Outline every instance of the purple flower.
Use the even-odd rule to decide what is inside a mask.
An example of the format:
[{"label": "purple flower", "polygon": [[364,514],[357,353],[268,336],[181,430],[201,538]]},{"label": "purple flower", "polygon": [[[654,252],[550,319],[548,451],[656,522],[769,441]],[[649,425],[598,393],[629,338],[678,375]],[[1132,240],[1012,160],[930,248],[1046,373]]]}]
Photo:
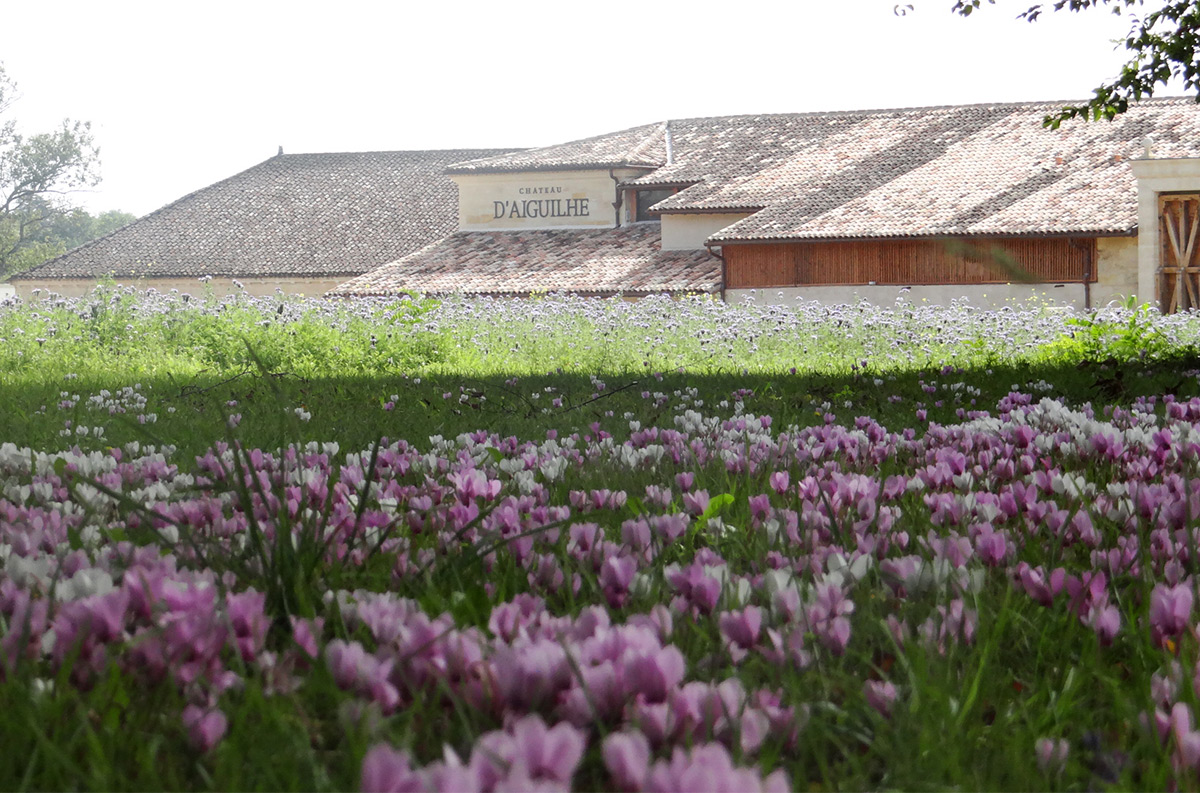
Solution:
[{"label": "purple flower", "polygon": [[897,691],[893,683],[886,681],[867,680],[864,684],[863,689],[864,696],[869,705],[885,717],[890,717],[892,706],[897,697]]},{"label": "purple flower", "polygon": [[604,740],[602,746],[603,760],[617,789],[628,791],[636,791],[642,789],[649,767],[650,751],[649,742],[641,732],[634,731],[611,732]]},{"label": "purple flower", "polygon": [[631,691],[638,693],[649,702],[660,702],[665,699],[669,691],[677,686],[683,680],[686,669],[686,663],[682,652],[673,645],[668,645],[656,652],[631,658],[625,663],[625,677]]},{"label": "purple flower", "polygon": [[606,559],[600,570],[599,580],[609,605],[615,608],[623,604],[638,567],[636,560],[628,556],[617,556]]},{"label": "purple flower", "polygon": [[703,514],[710,504],[710,497],[707,490],[702,489],[694,492],[684,492],[682,500],[684,511],[693,516],[699,516]]},{"label": "purple flower", "polygon": [[756,606],[748,606],[744,609],[739,611],[723,612],[718,619],[719,629],[735,662],[739,661],[754,647],[758,640],[762,624],[762,610]]},{"label": "purple flower", "polygon": [[1048,581],[1040,567],[1032,569],[1026,562],[1021,562],[1018,566],[1017,572],[1018,580],[1028,595],[1044,606],[1051,606],[1055,597],[1062,590],[1065,580],[1066,572],[1064,568],[1057,568],[1051,572]]},{"label": "purple flower", "polygon": [[1192,770],[1200,769],[1200,732],[1193,730],[1192,712],[1186,703],[1177,703],[1173,706],[1170,716],[1170,723],[1171,733],[1175,739],[1175,750],[1173,761],[1177,768]]},{"label": "purple flower", "polygon": [[361,772],[360,790],[364,793],[407,793],[427,790],[426,785],[418,773],[411,768],[410,759],[406,752],[396,750],[386,744],[381,743],[374,746],[368,751],[363,761]]},{"label": "purple flower", "polygon": [[787,492],[790,482],[788,470],[774,471],[769,478],[769,483],[772,489],[781,496]]},{"label": "purple flower", "polygon": [[728,751],[724,746],[714,743],[696,745],[689,751],[676,747],[669,762],[661,759],[650,769],[644,784],[644,790],[656,793],[693,793],[700,790],[714,793],[752,793],[763,791],[773,793],[791,790],[787,778],[782,770],[776,771],[764,779],[754,770],[734,766]]},{"label": "purple flower", "polygon": [[188,705],[182,712],[181,719],[188,732],[189,740],[196,749],[202,753],[206,753],[215,747],[224,736],[227,729],[227,720],[223,712],[218,709],[205,710],[195,705]]},{"label": "purple flower", "polygon": [[400,704],[399,690],[388,680],[394,661],[390,659],[383,661],[366,653],[361,644],[357,642],[348,643],[341,640],[333,640],[326,647],[325,656],[335,681],[339,687],[369,697],[379,703],[385,713],[391,713]]},{"label": "purple flower", "polygon": [[529,779],[535,780],[546,779],[561,783],[568,788],[575,771],[581,761],[586,743],[585,733],[570,724],[561,722],[548,729],[539,715],[529,715],[513,724],[511,730],[514,753],[513,762],[515,768],[520,768]]},{"label": "purple flower", "polygon": [[501,646],[491,658],[500,695],[508,706],[521,710],[534,710],[552,702],[557,695],[570,684],[571,671],[563,645],[547,638],[528,643],[522,642],[511,647]]},{"label": "purple flower", "polygon": [[1151,594],[1150,617],[1152,638],[1161,645],[1165,640],[1182,634],[1189,626],[1194,599],[1193,591],[1189,584],[1181,584],[1170,587],[1160,583],[1155,586]]}]

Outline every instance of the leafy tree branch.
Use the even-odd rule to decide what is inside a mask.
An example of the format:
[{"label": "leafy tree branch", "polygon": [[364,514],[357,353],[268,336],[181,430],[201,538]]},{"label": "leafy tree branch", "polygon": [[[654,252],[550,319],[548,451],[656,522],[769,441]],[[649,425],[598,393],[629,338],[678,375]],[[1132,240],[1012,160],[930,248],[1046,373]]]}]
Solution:
[{"label": "leafy tree branch", "polygon": [[[56,130],[26,136],[19,131],[15,119],[0,120],[0,279],[61,252],[61,245],[47,240],[42,232],[48,222],[73,210],[63,197],[74,191],[99,184],[99,152],[88,122],[64,120]],[[11,110],[17,97],[16,85],[0,63],[0,115]]]},{"label": "leafy tree branch", "polygon": [[[1064,121],[1077,117],[1087,120],[1110,119],[1126,111],[1131,102],[1151,97],[1174,78],[1180,79],[1186,91],[1196,94],[1196,100],[1200,103],[1200,0],[1169,0],[1148,5],[1142,0],[1056,0],[1052,3],[1038,3],[1023,11],[1018,17],[1034,23],[1048,10],[1078,12],[1104,8],[1116,15],[1129,15],[1131,27],[1123,43],[1131,55],[1117,78],[1100,84],[1087,102],[1066,107],[1044,119],[1047,126],[1055,129]],[[963,16],[969,16],[985,5],[985,0],[955,0],[953,11]],[[996,0],[986,0],[986,5],[994,5]]]}]

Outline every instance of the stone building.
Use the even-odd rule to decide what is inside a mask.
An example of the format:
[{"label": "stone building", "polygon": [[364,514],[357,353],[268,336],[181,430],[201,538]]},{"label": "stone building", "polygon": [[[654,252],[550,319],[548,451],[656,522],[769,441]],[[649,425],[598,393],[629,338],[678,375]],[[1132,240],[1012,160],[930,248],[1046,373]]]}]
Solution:
[{"label": "stone building", "polygon": [[197,279],[212,277],[207,284],[219,294],[235,289],[234,280],[254,294],[268,294],[280,289],[289,294],[320,295],[352,277],[413,252],[456,230],[456,184],[442,172],[454,162],[504,153],[506,149],[309,154],[281,154],[229,178],[192,193],[116,231],[10,279],[19,296],[28,297],[36,288],[70,296],[86,293],[100,280],[112,279],[120,283],[164,291],[172,288],[195,293],[204,288]]},{"label": "stone building", "polygon": [[991,306],[1037,294],[1081,308],[1127,297],[1161,301],[1168,310],[1200,305],[1197,233],[1200,177],[1200,108],[1191,98],[1169,98],[1139,102],[1113,121],[1071,121],[1051,130],[1041,124],[1061,103],[1028,103],[672,120],[563,144],[460,162],[446,169],[460,189],[456,233],[336,287],[334,295],[462,292],[519,295],[557,289],[592,294],[698,291],[718,293],[728,300],[789,301],[796,298],[891,303],[903,291],[911,300],[941,302],[963,297]]}]

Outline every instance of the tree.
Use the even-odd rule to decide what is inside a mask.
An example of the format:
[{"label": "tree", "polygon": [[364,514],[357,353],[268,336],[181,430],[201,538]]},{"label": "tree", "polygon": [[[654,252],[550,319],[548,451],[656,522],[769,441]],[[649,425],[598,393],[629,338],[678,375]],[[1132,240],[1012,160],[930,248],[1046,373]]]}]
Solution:
[{"label": "tree", "polygon": [[22,215],[26,218],[39,218],[38,222],[32,226],[27,223],[20,247],[8,255],[8,272],[14,274],[24,271],[88,242],[118,229],[137,219],[135,215],[115,210],[106,211],[95,216],[80,208],[56,208],[43,201],[34,200],[28,203]]},{"label": "tree", "polygon": [[[1129,12],[1132,25],[1124,43],[1131,56],[1118,77],[1097,87],[1092,98],[1084,103],[1067,107],[1045,119],[1046,125],[1056,129],[1063,121],[1077,117],[1094,120],[1111,119],[1128,108],[1130,102],[1153,96],[1158,87],[1166,86],[1172,78],[1180,78],[1187,91],[1196,93],[1200,101],[1200,0],[1171,0],[1153,4],[1157,10],[1148,10],[1144,0],[1056,0],[1051,4],[1037,3],[1021,13],[1018,17],[1034,23],[1049,7],[1054,11],[1068,10],[1075,13],[1104,7],[1117,16]],[[967,17],[980,9],[985,0],[955,0],[953,11]],[[996,0],[986,0],[987,4],[994,5]]]},{"label": "tree", "polygon": [[[54,131],[26,136],[18,132],[15,119],[0,121],[0,280],[60,252],[38,235],[44,224],[72,210],[64,198],[71,191],[99,184],[99,154],[88,122],[66,120]],[[17,97],[16,86],[0,63],[0,119],[9,110]]]}]

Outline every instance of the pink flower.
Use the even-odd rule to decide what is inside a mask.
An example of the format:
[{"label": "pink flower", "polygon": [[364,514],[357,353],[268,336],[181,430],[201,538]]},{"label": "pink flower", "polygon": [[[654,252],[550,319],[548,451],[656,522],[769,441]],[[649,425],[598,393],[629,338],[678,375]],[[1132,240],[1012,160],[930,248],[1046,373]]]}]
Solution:
[{"label": "pink flower", "polygon": [[1038,768],[1045,774],[1060,774],[1065,767],[1069,753],[1069,742],[1064,739],[1054,740],[1044,737],[1037,740],[1035,744],[1035,751]]},{"label": "pink flower", "polygon": [[[582,757],[586,741],[583,732],[569,724],[560,723],[548,729],[539,715],[528,715],[513,723],[508,730],[490,732],[481,736],[472,752],[469,767],[480,790],[501,790],[569,789],[571,780]],[[455,789],[439,785],[436,789],[449,791]]]},{"label": "pink flower", "polygon": [[193,746],[202,753],[206,753],[216,746],[226,733],[227,727],[227,720],[223,712],[218,709],[205,710],[195,705],[188,705],[183,711],[181,717],[184,726],[187,730],[189,739]]},{"label": "pink flower", "polygon": [[1160,644],[1167,638],[1178,636],[1189,627],[1194,598],[1191,586],[1185,583],[1170,587],[1160,583],[1155,586],[1151,594],[1150,617],[1152,638]]},{"label": "pink flower", "polygon": [[236,646],[244,661],[252,661],[264,646],[269,625],[269,621],[264,611],[266,595],[251,589],[244,593],[226,595],[226,606],[229,619],[233,630]]},{"label": "pink flower", "polygon": [[1054,598],[1061,590],[1064,584],[1066,573],[1064,568],[1057,568],[1052,572],[1047,580],[1041,568],[1031,568],[1026,562],[1022,562],[1018,565],[1017,572],[1018,580],[1028,595],[1044,606],[1050,606],[1053,602]]},{"label": "pink flower", "polygon": [[707,490],[702,489],[694,492],[685,492],[682,497],[684,511],[693,516],[699,516],[703,514],[710,504],[710,497]]},{"label": "pink flower", "polygon": [[668,514],[652,516],[649,520],[649,524],[654,533],[665,540],[668,544],[684,534],[687,530],[690,520],[687,514],[681,513]]},{"label": "pink flower", "polygon": [[615,608],[623,604],[638,567],[636,560],[628,556],[619,556],[607,558],[600,569],[599,580],[609,605]]},{"label": "pink flower", "polygon": [[686,671],[686,663],[682,652],[673,645],[668,645],[659,651],[645,655],[637,656],[627,661],[625,667],[626,682],[630,689],[644,697],[647,702],[662,702],[670,691],[682,681]]},{"label": "pink flower", "polygon": [[757,643],[762,625],[762,610],[756,606],[748,606],[744,609],[739,611],[723,612],[718,619],[719,629],[735,662],[740,661],[747,653]]},{"label": "pink flower", "polygon": [[325,655],[335,681],[339,687],[369,697],[379,703],[385,713],[390,713],[399,705],[400,697],[398,690],[388,679],[394,662],[390,659],[383,661],[366,653],[361,644],[357,642],[348,643],[341,640],[333,640],[326,646]]},{"label": "pink flower", "polygon": [[885,717],[890,717],[892,706],[897,697],[897,691],[893,683],[886,681],[867,680],[864,684],[863,689],[864,696],[869,705]]},{"label": "pink flower", "polygon": [[789,472],[785,470],[781,471],[776,471],[771,474],[769,478],[769,484],[774,491],[781,496],[787,492],[790,483]]},{"label": "pink flower", "polygon": [[641,732],[633,731],[611,732],[604,740],[602,746],[602,754],[604,762],[617,788],[626,791],[636,791],[642,789],[649,767],[650,751],[649,742]]},{"label": "pink flower", "polygon": [[1116,606],[1108,605],[1102,607],[1094,605],[1084,622],[1094,630],[1102,646],[1106,647],[1111,645],[1115,637],[1120,630],[1121,620],[1119,611]]},{"label": "pink flower", "polygon": [[533,710],[553,701],[558,694],[570,684],[571,672],[563,646],[555,640],[540,639],[530,643],[522,642],[511,647],[501,646],[491,658],[500,695],[508,706],[522,710]]},{"label": "pink flower", "polygon": [[586,742],[585,733],[564,721],[548,728],[540,716],[528,715],[513,724],[511,730],[514,753],[513,764],[522,770],[528,778],[533,780],[548,779],[568,786],[582,758]]},{"label": "pink flower", "polygon": [[753,525],[758,526],[765,520],[770,513],[770,499],[768,494],[761,494],[759,495],[750,497],[748,501]]},{"label": "pink flower", "polygon": [[390,745],[381,743],[374,746],[368,751],[363,761],[361,773],[360,790],[364,793],[405,793],[424,790],[425,786],[423,780],[411,767],[408,753],[393,749]]},{"label": "pink flower", "polygon": [[1184,703],[1177,703],[1173,706],[1170,716],[1170,723],[1171,733],[1175,739],[1175,753],[1173,757],[1173,761],[1177,768],[1195,770],[1200,768],[1200,732],[1193,730],[1191,709]]},{"label": "pink flower", "polygon": [[695,746],[689,751],[676,747],[669,762],[661,759],[650,770],[645,780],[643,789],[657,793],[693,793],[697,791],[708,791],[712,793],[752,793],[765,791],[782,793],[791,789],[783,770],[776,771],[763,780],[755,770],[734,766],[727,749],[720,744],[708,743]]}]

